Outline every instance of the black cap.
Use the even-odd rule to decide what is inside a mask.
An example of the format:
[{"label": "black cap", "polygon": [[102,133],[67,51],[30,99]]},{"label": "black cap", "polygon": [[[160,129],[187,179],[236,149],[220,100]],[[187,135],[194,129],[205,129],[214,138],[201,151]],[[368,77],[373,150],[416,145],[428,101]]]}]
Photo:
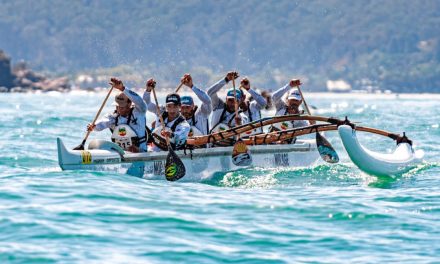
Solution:
[{"label": "black cap", "polygon": [[175,103],[173,104],[180,105],[181,103],[181,99],[179,95],[180,94],[174,93],[170,94],[168,94],[166,98],[166,104],[171,103]]}]

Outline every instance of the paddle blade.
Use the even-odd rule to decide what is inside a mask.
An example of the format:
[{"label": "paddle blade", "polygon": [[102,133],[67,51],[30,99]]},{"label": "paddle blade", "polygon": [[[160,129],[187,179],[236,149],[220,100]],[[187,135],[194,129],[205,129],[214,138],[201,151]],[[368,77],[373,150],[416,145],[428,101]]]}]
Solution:
[{"label": "paddle blade", "polygon": [[252,157],[248,148],[246,144],[240,139],[234,144],[232,156],[232,161],[234,165],[239,166],[249,166],[252,162]]},{"label": "paddle blade", "polygon": [[76,147],[72,149],[74,150],[84,150],[85,140],[83,140],[83,142],[79,145]]},{"label": "paddle blade", "polygon": [[339,162],[339,158],[336,152],[328,140],[319,133],[316,133],[316,140],[318,151],[320,155],[323,160],[329,163],[337,163]]},{"label": "paddle blade", "polygon": [[185,176],[186,170],[184,164],[174,151],[170,145],[167,150],[169,150],[165,166],[165,175],[167,180],[170,181],[175,181]]}]

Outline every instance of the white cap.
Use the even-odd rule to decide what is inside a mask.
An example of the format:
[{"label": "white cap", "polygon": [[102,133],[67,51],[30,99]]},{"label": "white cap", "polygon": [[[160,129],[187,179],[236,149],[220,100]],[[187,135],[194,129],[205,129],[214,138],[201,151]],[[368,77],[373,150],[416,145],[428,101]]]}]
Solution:
[{"label": "white cap", "polygon": [[295,89],[295,90],[290,91],[289,95],[288,95],[287,99],[294,99],[300,101],[302,100],[302,98],[298,90]]},{"label": "white cap", "polygon": [[131,100],[122,92],[115,96],[115,102],[112,104],[121,107],[126,107],[131,105]]}]

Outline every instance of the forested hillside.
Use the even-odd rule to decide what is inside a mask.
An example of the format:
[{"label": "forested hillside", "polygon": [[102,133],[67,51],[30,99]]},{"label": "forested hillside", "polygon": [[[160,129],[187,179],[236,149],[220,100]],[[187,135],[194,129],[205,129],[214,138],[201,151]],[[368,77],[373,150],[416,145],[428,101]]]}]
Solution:
[{"label": "forested hillside", "polygon": [[440,1],[432,0],[407,1],[403,0],[359,0],[355,1],[337,0],[295,1],[289,0],[267,1],[210,1],[196,0],[174,1],[90,1],[16,0],[12,1],[1,1],[0,16],[0,47],[14,59],[29,61],[33,67],[65,74],[128,65],[132,71],[147,72],[163,80],[174,80],[184,72],[200,72],[217,77],[229,69],[236,69],[253,78],[258,85],[270,87],[276,86],[295,76],[303,78],[309,90],[324,90],[327,80],[344,79],[355,89],[367,84],[400,92],[440,92]]}]

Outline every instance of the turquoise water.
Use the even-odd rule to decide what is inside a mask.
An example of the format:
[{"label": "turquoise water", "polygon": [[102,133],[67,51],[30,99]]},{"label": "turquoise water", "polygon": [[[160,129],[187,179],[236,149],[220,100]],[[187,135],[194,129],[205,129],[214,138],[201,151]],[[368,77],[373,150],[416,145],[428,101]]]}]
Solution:
[{"label": "turquoise water", "polygon": [[[145,180],[120,174],[82,171],[61,171],[57,164],[56,137],[62,137],[68,146],[73,147],[81,143],[86,123],[91,122],[105,94],[55,94],[0,94],[1,123],[0,190],[0,263],[295,263],[381,263],[388,262],[411,263],[431,263],[440,262],[440,118],[439,96],[403,96],[309,95],[309,104],[319,107],[318,114],[341,117],[346,115],[366,126],[371,126],[396,132],[406,131],[417,147],[425,150],[426,162],[410,172],[395,178],[377,178],[363,174],[350,161],[335,133],[328,133],[327,138],[333,143],[341,159],[338,165],[319,164],[311,168],[270,169],[258,168],[218,174],[214,178],[200,182],[173,182]],[[366,134],[360,134],[360,141],[371,149],[386,152],[391,151],[394,145],[391,140]],[[107,138],[109,133],[94,133],[91,138]],[[112,110],[110,104],[103,112]]]}]

